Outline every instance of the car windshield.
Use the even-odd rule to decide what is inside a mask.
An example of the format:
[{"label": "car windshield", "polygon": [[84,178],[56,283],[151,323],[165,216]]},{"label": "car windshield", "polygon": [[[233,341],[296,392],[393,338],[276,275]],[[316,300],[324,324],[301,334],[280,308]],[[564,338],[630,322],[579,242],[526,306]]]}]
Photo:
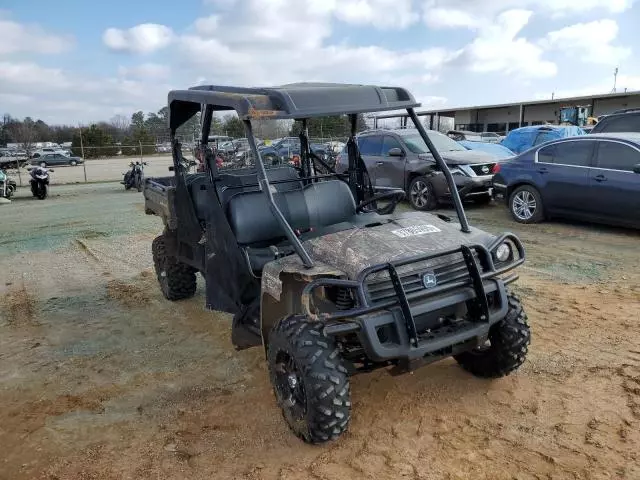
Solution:
[{"label": "car windshield", "polygon": [[[433,143],[435,147],[439,152],[462,151],[467,151],[464,147],[455,141],[443,134],[433,131],[429,131],[427,134],[429,138]],[[413,153],[429,153],[429,149],[419,133],[412,134],[402,137],[408,149]]]}]

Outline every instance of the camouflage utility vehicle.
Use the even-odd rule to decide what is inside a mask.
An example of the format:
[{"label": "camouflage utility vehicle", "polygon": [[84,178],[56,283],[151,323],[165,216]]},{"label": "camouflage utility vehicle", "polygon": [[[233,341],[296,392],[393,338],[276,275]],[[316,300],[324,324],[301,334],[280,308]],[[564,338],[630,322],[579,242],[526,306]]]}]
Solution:
[{"label": "camouflage utility vehicle", "polygon": [[[205,279],[207,308],[233,314],[231,340],[237,349],[263,345],[277,402],[292,432],[308,442],[319,443],[337,438],[349,425],[351,405],[349,376],[387,366],[394,373],[402,373],[452,355],[464,369],[480,377],[494,378],[509,374],[523,364],[531,336],[521,304],[506,286],[518,278],[511,271],[525,261],[522,243],[511,233],[495,236],[469,226],[452,175],[417,118],[415,98],[404,88],[332,84],[295,84],[272,88],[237,88],[207,85],[168,93],[173,151],[173,176],[146,179],[144,189],[146,212],[163,217],[165,232],[153,241],[152,249],[158,281],[167,300],[178,300],[194,296],[198,271]],[[420,212],[393,213],[406,192],[393,188],[373,189],[355,140],[358,113],[406,109],[438,166],[433,175],[443,175],[450,188],[458,219]],[[242,120],[255,164],[235,170],[220,170],[207,143],[214,111],[234,110]],[[301,121],[299,165],[264,166],[252,132],[253,119],[280,119]],[[338,175],[311,150],[307,133],[308,118],[344,114],[350,119],[351,135],[348,141],[348,169]],[[202,128],[199,149],[206,171],[191,174],[175,135],[176,129],[200,112]]]}]

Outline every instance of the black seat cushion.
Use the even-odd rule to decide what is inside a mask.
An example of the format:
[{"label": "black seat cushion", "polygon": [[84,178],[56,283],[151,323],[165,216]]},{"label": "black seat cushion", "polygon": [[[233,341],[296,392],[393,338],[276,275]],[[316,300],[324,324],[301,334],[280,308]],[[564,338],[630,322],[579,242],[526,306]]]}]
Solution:
[{"label": "black seat cushion", "polygon": [[[222,206],[225,211],[229,199],[238,194],[244,192],[259,191],[257,176],[255,169],[239,169],[229,173],[221,174],[215,181],[215,189]],[[191,196],[197,217],[201,221],[206,219],[207,209],[210,205],[211,200],[210,193],[212,186],[207,172],[187,175],[185,180]],[[302,190],[302,184],[297,170],[288,166],[266,170],[269,181],[285,181],[287,182],[274,184],[275,190],[280,191]]]},{"label": "black seat cushion", "polygon": [[[276,204],[293,230],[306,230],[310,228],[318,228],[349,221],[356,215],[355,202],[348,186],[339,179],[306,185],[303,190],[294,190],[282,192],[272,192]],[[285,236],[284,232],[270,208],[269,204],[262,192],[245,192],[234,196],[230,199],[227,214],[230,224],[238,243],[243,245],[260,244],[278,240]]]},{"label": "black seat cushion", "polygon": [[[230,198],[239,193],[250,191],[259,191],[257,175],[254,169],[244,169],[222,174],[216,181],[216,190],[221,203],[224,209]],[[277,191],[283,191],[298,190],[302,188],[302,183],[298,171],[290,166],[266,169],[267,177],[271,182],[278,181],[284,181],[284,183],[277,183],[273,185]]]}]

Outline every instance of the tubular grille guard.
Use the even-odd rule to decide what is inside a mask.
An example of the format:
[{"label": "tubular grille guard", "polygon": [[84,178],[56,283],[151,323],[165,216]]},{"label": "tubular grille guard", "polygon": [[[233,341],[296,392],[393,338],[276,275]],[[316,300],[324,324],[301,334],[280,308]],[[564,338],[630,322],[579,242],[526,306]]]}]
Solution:
[{"label": "tubular grille guard", "polygon": [[[413,345],[417,345],[418,339],[415,322],[410,307],[412,301],[423,300],[464,287],[471,287],[475,294],[474,307],[481,321],[488,321],[489,315],[488,302],[484,292],[483,281],[507,272],[521,265],[525,260],[524,249],[519,239],[511,233],[505,233],[498,238],[488,247],[481,245],[462,245],[458,248],[409,258],[372,266],[362,271],[356,280],[349,280],[326,278],[315,280],[306,285],[302,292],[304,313],[311,318],[317,318],[325,322],[344,320],[393,308],[399,307],[410,339]],[[408,294],[404,290],[396,269],[402,266],[457,253],[464,258],[468,274],[466,278]],[[349,310],[330,313],[315,314],[310,311],[311,297],[315,289],[329,286],[344,287],[354,290],[357,306]],[[396,297],[373,305],[367,291],[366,281],[369,276],[385,270],[392,281]],[[491,252],[505,241],[511,242],[518,252],[518,259],[496,269]]]}]

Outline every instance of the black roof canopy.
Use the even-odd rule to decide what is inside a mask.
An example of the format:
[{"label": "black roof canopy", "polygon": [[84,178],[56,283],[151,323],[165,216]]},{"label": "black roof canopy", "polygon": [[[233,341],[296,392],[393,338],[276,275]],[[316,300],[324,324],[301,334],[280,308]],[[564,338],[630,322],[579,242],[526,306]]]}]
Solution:
[{"label": "black roof canopy", "polygon": [[202,105],[212,105],[215,110],[235,110],[241,119],[297,119],[344,114],[351,114],[412,108],[420,106],[410,92],[401,87],[384,87],[368,85],[322,83],[295,83],[276,87],[248,88],[221,86],[199,86],[184,90],[174,90],[169,92],[168,101],[170,112],[170,129],[176,129],[199,111]]}]

